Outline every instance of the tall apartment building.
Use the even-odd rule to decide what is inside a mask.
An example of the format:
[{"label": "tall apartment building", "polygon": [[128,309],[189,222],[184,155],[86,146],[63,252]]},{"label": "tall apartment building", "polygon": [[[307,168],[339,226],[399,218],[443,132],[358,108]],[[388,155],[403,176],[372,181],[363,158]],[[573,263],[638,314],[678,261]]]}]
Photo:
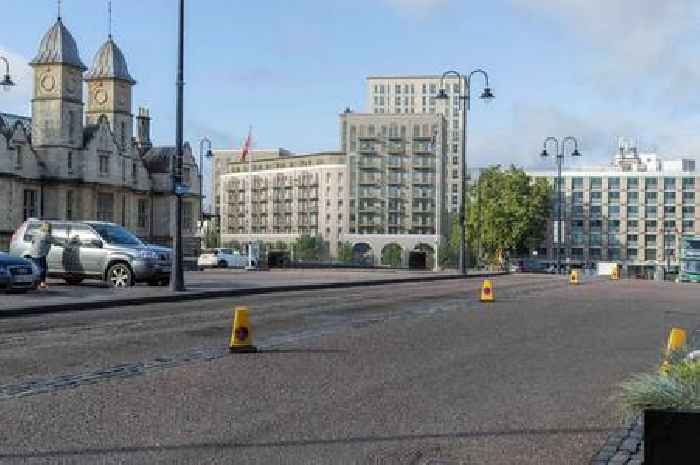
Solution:
[{"label": "tall apartment building", "polygon": [[[641,153],[633,146],[622,144],[611,166],[564,170],[562,188],[564,200],[561,253],[563,262],[578,264],[594,264],[599,261],[615,261],[632,274],[650,274],[664,266],[678,267],[678,248],[680,237],[687,234],[700,234],[698,183],[694,160],[686,159],[666,161],[652,153]],[[550,221],[545,242],[539,250],[539,256],[552,259],[556,243],[554,221]],[[556,191],[556,173],[552,171],[531,171],[527,173],[534,177],[546,177],[552,180]],[[556,209],[552,215],[556,219]]]},{"label": "tall apartment building", "polygon": [[436,254],[445,234],[446,216],[446,203],[445,180],[447,172],[446,123],[442,115],[427,113],[354,113],[347,111],[340,116],[341,150],[347,154],[349,181],[347,192],[348,202],[348,216],[347,229],[343,239],[355,245],[364,244],[374,257],[380,257],[384,248],[390,244],[397,244],[401,247],[405,257],[418,247],[425,247]]},{"label": "tall apartment building", "polygon": [[227,174],[218,176],[219,204],[221,219],[221,243],[225,244],[234,241],[242,242],[259,241],[270,243],[281,241],[289,243],[304,235],[319,236],[328,242],[331,255],[335,255],[343,231],[345,200],[346,171],[345,154],[338,152],[328,152],[300,155],[295,155],[287,151],[253,151],[251,161],[240,162],[240,151],[221,151],[214,152],[215,157],[223,156],[238,161],[229,161]]},{"label": "tall apartment building", "polygon": [[462,110],[459,99],[460,81],[462,92],[464,92],[465,81],[454,76],[450,75],[445,79],[445,89],[450,99],[447,103],[434,100],[442,86],[442,75],[417,76],[371,76],[367,78],[367,107],[369,113],[378,114],[427,114],[443,113],[446,121],[445,136],[445,148],[448,155],[446,168],[448,175],[448,189],[449,193],[447,208],[449,212],[458,212],[461,199],[462,187],[459,182],[459,174],[462,166],[461,153],[462,136],[464,129],[462,125]]}]

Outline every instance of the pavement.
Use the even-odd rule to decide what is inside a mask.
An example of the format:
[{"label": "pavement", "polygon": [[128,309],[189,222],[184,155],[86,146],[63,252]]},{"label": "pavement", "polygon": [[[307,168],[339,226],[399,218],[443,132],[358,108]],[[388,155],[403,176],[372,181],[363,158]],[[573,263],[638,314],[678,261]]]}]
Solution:
[{"label": "pavement", "polygon": [[[514,275],[495,278],[496,303],[478,302],[479,280],[456,280],[296,292],[61,313],[0,320],[0,464],[373,464],[475,464],[561,465],[589,463],[611,433],[624,424],[614,403],[615,386],[633,373],[655,369],[670,326],[699,327],[699,286],[641,281],[589,279],[574,287],[558,276]],[[228,354],[226,350],[234,305],[250,306],[256,343],[265,350],[257,354]]]},{"label": "pavement", "polygon": [[[186,292],[172,293],[167,286],[152,286],[141,284],[125,289],[112,289],[100,281],[88,280],[77,286],[69,286],[62,280],[50,279],[48,288],[24,294],[0,294],[0,317],[100,308],[151,303],[180,301],[215,297],[236,296],[287,291],[336,287],[349,287],[368,284],[380,285],[389,282],[428,281],[450,279],[460,279],[460,275],[452,271],[438,273],[425,271],[391,270],[323,269],[258,271],[252,272],[234,269],[185,272]],[[492,274],[484,272],[470,272],[474,277]]]}]

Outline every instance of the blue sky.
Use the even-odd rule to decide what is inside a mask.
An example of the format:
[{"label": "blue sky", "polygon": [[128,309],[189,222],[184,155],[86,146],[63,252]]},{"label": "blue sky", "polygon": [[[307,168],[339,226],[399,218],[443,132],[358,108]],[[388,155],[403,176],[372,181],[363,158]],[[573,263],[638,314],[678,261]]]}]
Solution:
[{"label": "blue sky", "polygon": [[[209,136],[217,148],[239,147],[251,124],[256,147],[285,147],[298,152],[338,148],[338,114],[347,106],[359,111],[365,107],[365,76],[377,74],[437,74],[449,69],[467,72],[479,66],[488,70],[497,98],[490,104],[473,103],[469,147],[470,164],[507,163],[536,167],[544,137],[572,135],[581,140],[582,163],[605,163],[618,135],[638,138],[643,148],[658,148],[662,154],[697,156],[700,151],[700,94],[696,90],[700,69],[698,57],[698,2],[691,0],[492,0],[488,2],[465,0],[270,0],[266,1],[188,0],[187,7],[185,137],[196,145],[202,136]],[[151,109],[154,142],[172,145],[174,138],[177,0],[115,0],[113,6],[113,33],[136,80],[134,106],[146,106]],[[9,93],[0,93],[0,111],[30,114],[31,74],[26,64],[33,56],[45,31],[55,22],[56,2],[51,0],[4,0],[0,25],[0,53],[9,57],[18,86]],[[88,66],[107,35],[106,0],[64,0],[63,19],[78,43],[81,58]]]}]

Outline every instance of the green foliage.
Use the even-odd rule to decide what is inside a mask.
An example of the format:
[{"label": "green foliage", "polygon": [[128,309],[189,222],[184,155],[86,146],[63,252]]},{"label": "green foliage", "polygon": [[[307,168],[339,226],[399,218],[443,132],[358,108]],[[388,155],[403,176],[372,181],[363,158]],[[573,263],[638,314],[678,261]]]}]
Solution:
[{"label": "green foliage", "polygon": [[440,265],[444,267],[457,267],[459,262],[459,250],[460,234],[459,217],[457,214],[453,214],[449,220],[450,230],[448,240],[441,244],[439,251],[439,255]]},{"label": "green foliage", "polygon": [[204,234],[204,248],[210,249],[219,247],[219,235],[218,235],[215,227],[211,223],[207,225]]},{"label": "green foliage", "polygon": [[229,248],[235,251],[241,251],[241,243],[238,241],[230,241],[223,244],[224,249],[225,248]]},{"label": "green foliage", "polygon": [[685,359],[678,362],[668,364],[665,373],[647,374],[640,374],[625,382],[620,385],[621,392],[618,397],[624,412],[631,416],[635,415],[648,408],[661,409],[700,409],[700,362]]},{"label": "green foliage", "polygon": [[288,249],[288,246],[286,242],[282,241],[278,241],[270,248],[273,250],[280,251],[284,251]]},{"label": "green foliage", "polygon": [[353,259],[353,248],[351,243],[346,241],[347,242],[339,242],[337,255],[337,260],[342,263],[351,263]]},{"label": "green foliage", "polygon": [[[478,252],[475,247],[480,244],[482,258],[492,264],[499,263],[504,255],[528,253],[528,249],[535,248],[542,242],[546,228],[546,223],[550,213],[550,204],[551,186],[543,179],[532,180],[524,171],[513,166],[506,170],[496,167],[489,168],[480,175],[478,183],[470,188],[467,199],[467,235],[471,254],[474,258]],[[457,236],[455,240],[459,241],[459,228],[456,228]]]},{"label": "green foliage", "polygon": [[319,237],[304,235],[296,240],[294,244],[294,260],[317,261],[325,259],[327,256],[328,250],[327,243]]},{"label": "green foliage", "polygon": [[388,244],[382,252],[382,256],[381,261],[382,265],[394,267],[400,267],[402,259],[402,251],[401,247],[397,244]]}]

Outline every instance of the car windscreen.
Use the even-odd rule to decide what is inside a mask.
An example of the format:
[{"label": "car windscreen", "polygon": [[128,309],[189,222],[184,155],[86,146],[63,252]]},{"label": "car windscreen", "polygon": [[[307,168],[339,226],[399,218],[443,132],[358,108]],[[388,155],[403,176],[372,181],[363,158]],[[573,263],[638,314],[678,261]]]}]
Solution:
[{"label": "car windscreen", "polygon": [[142,246],[143,244],[134,234],[122,227],[117,225],[97,223],[89,223],[89,226],[93,228],[101,237],[106,242],[113,245],[134,246]]}]

